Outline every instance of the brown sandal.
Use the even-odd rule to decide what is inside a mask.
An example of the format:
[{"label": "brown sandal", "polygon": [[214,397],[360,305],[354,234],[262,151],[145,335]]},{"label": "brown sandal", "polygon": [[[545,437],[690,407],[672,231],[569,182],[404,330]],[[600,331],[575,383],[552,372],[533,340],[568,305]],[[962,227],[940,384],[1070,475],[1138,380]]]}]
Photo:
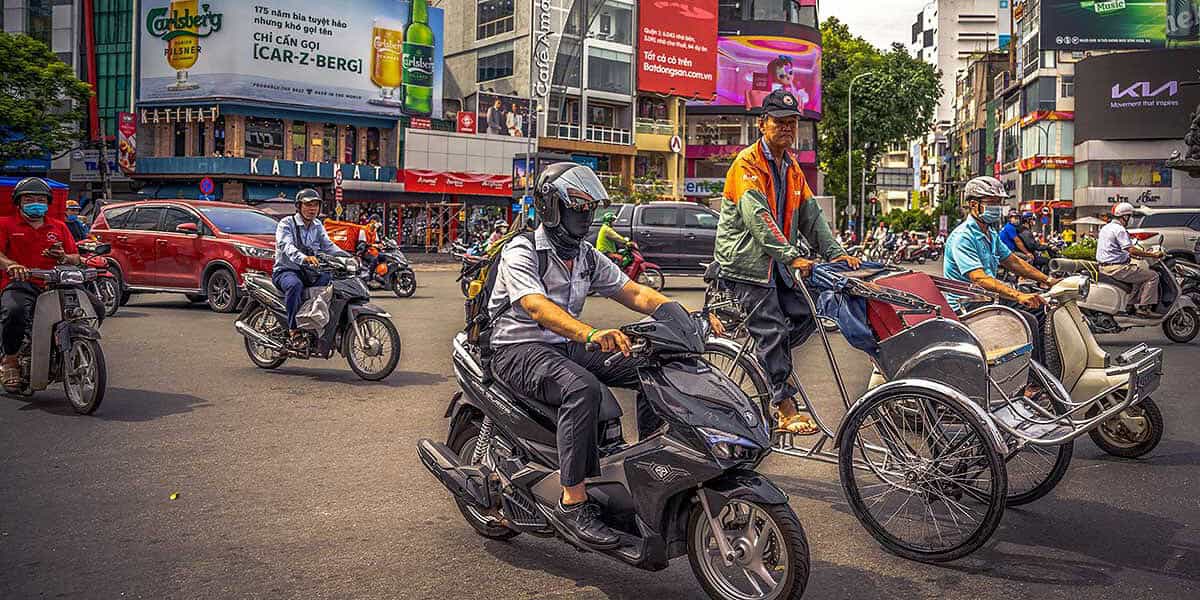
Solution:
[{"label": "brown sandal", "polygon": [[794,435],[807,436],[815,435],[820,433],[820,428],[811,418],[803,414],[796,414],[789,417],[781,417],[775,431],[789,433]]},{"label": "brown sandal", "polygon": [[7,392],[14,393],[21,391],[22,381],[20,366],[15,366],[5,365],[0,367],[0,381]]}]

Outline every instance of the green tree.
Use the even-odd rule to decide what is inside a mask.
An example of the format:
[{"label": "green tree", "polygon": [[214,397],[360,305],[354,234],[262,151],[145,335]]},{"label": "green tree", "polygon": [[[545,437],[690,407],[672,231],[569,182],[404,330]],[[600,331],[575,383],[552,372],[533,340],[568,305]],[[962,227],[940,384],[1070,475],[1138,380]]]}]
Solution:
[{"label": "green tree", "polygon": [[85,117],[84,109],[92,93],[92,88],[74,76],[70,67],[57,58],[46,45],[24,34],[14,35],[0,32],[0,163],[60,153],[71,148],[85,133],[79,126]]},{"label": "green tree", "polygon": [[[904,143],[924,135],[932,126],[937,104],[943,92],[938,71],[932,66],[911,56],[902,45],[896,44],[886,51],[881,51],[862,38],[852,34],[847,26],[831,16],[821,26],[823,42],[822,74],[823,82],[823,116],[818,128],[826,193],[837,197],[840,214],[844,209],[847,197],[846,166],[848,112],[847,97],[853,79],[863,73],[873,73],[859,79],[854,86],[854,196],[859,196],[858,179],[861,175],[861,164],[872,168],[882,152],[892,145]],[[864,151],[865,143],[872,143],[873,147]],[[868,180],[873,177],[869,169]]]}]

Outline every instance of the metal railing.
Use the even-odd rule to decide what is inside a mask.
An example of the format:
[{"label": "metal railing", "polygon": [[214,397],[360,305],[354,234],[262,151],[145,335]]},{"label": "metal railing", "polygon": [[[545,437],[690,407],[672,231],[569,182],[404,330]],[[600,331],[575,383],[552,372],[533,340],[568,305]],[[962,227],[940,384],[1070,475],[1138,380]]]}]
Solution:
[{"label": "metal railing", "polygon": [[664,135],[674,135],[676,131],[675,124],[668,120],[646,119],[638,119],[636,122],[636,131],[641,134]]},{"label": "metal railing", "polygon": [[618,129],[588,125],[586,132],[586,140],[596,142],[623,145],[632,145],[632,134],[630,130]]},{"label": "metal railing", "polygon": [[562,139],[566,139],[577,140],[581,139],[581,128],[579,124],[561,123],[547,123],[547,137]]}]

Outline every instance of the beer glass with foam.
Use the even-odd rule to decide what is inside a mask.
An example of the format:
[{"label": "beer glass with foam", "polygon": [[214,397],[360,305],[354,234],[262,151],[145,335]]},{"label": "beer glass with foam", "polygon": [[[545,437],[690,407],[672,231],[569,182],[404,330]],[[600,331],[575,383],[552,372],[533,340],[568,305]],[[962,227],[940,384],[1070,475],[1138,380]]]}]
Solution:
[{"label": "beer glass with foam", "polygon": [[177,80],[166,89],[174,91],[197,89],[197,85],[188,81],[188,74],[187,70],[193,67],[197,61],[200,51],[199,39],[197,35],[199,31],[198,25],[194,23],[194,19],[189,19],[191,26],[180,28],[175,25],[186,17],[194,17],[198,14],[199,6],[199,0],[172,0],[170,7],[171,24],[168,31],[172,34],[165,50],[167,62],[170,67],[177,70]]},{"label": "beer glass with foam", "polygon": [[371,81],[381,89],[381,97],[369,100],[371,104],[400,107],[401,103],[396,98],[396,91],[402,84],[402,53],[404,37],[402,22],[394,19],[376,18],[373,23],[371,65]]}]

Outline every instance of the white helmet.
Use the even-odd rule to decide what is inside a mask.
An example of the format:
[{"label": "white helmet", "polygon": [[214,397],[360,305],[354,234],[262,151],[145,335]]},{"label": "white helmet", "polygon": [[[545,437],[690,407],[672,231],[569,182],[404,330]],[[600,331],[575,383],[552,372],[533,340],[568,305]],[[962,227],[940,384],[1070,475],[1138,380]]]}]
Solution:
[{"label": "white helmet", "polygon": [[1000,180],[996,178],[988,176],[977,177],[969,181],[964,188],[964,198],[969,201],[974,199],[991,198],[999,198],[1006,199],[1011,197]]},{"label": "white helmet", "polygon": [[1127,202],[1122,202],[1115,205],[1112,210],[1112,215],[1119,218],[1132,215],[1135,210],[1133,205]]}]

